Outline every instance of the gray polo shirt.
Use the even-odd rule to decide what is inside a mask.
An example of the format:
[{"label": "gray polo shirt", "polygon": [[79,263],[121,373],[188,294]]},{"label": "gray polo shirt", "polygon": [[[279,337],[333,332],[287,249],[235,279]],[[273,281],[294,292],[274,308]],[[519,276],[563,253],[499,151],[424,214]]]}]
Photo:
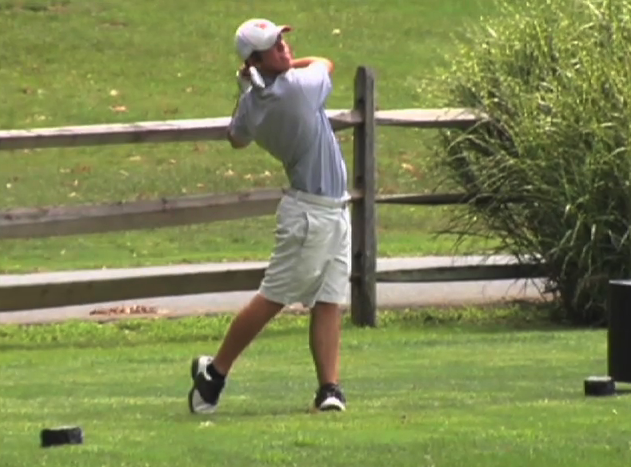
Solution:
[{"label": "gray polo shirt", "polygon": [[231,123],[231,130],[236,139],[244,143],[253,141],[282,163],[290,184],[291,188],[313,194],[341,198],[346,193],[347,171],[339,144],[325,112],[325,103],[332,86],[327,67],[321,61],[304,68],[291,69],[280,75],[264,89],[251,88],[242,95]]}]

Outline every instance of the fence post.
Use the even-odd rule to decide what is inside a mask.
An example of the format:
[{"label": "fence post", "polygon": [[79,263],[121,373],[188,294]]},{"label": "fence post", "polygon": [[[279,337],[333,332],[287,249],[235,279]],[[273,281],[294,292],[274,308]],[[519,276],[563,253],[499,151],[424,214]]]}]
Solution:
[{"label": "fence post", "polygon": [[351,285],[351,321],[358,326],[376,326],[376,258],[377,254],[375,212],[375,104],[374,99],[375,81],[373,71],[366,67],[358,67],[355,77],[354,107],[363,117],[363,122],[354,127],[353,156],[353,190],[362,196],[354,202],[352,208],[352,262]]}]

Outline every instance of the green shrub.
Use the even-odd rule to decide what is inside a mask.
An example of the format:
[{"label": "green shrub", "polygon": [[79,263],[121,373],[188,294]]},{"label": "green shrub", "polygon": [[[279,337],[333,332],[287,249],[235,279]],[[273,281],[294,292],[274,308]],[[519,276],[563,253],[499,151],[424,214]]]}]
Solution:
[{"label": "green shrub", "polygon": [[540,262],[546,270],[547,288],[555,293],[565,318],[576,324],[607,324],[607,289],[609,280],[630,277],[631,245],[629,238],[629,215],[631,205],[629,139],[631,128],[631,4],[625,1],[545,0],[527,0],[514,7],[500,4],[500,14],[483,22],[459,48],[441,82],[446,107],[466,107],[482,112],[487,117],[472,129],[441,132],[439,162],[451,185],[473,193],[493,193],[493,201],[483,204],[478,197],[466,207],[467,216],[454,218],[454,228],[468,235],[484,233],[500,240],[500,251],[509,253],[519,260]]}]

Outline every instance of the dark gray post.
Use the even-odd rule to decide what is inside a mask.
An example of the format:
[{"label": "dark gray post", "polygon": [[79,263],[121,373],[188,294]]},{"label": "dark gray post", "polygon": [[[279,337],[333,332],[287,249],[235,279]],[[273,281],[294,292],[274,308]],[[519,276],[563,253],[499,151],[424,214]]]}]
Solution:
[{"label": "dark gray post", "polygon": [[354,325],[376,327],[376,259],[377,255],[375,201],[375,104],[374,100],[375,80],[371,69],[364,67],[358,67],[355,77],[355,86],[354,109],[363,116],[363,122],[354,128],[353,183],[353,190],[362,197],[354,202],[352,208],[352,263],[351,286],[351,317]]},{"label": "dark gray post", "polygon": [[631,383],[631,281],[625,280],[618,281],[610,281],[609,285],[608,310],[608,374],[614,381],[619,382]]}]

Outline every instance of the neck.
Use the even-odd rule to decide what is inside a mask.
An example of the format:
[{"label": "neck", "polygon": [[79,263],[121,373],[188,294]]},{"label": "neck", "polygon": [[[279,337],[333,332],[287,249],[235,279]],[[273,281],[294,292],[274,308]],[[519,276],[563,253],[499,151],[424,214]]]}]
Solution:
[{"label": "neck", "polygon": [[259,73],[267,86],[268,86],[274,82],[277,77],[280,73],[278,72],[258,68]]}]

